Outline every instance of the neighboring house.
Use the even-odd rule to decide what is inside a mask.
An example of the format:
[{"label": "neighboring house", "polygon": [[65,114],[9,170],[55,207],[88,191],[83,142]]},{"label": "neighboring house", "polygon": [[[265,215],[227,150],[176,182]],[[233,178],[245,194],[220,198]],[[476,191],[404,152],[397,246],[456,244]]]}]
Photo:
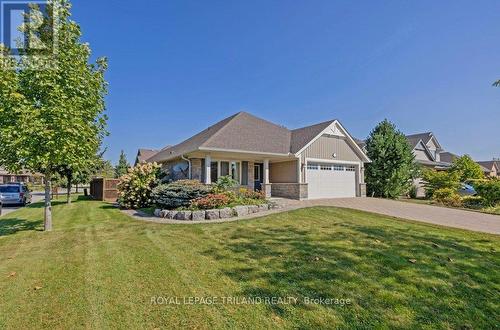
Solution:
[{"label": "neighboring house", "polygon": [[500,175],[500,168],[497,161],[480,161],[476,162],[483,168],[483,173],[484,171],[485,176],[494,177],[499,177]]},{"label": "neighboring house", "polygon": [[216,182],[219,177],[229,175],[241,185],[250,189],[261,190],[268,196],[282,197],[298,199],[308,199],[365,196],[366,188],[364,181],[364,165],[369,159],[338,120],[333,120],[293,130],[288,129],[244,112],[240,112],[217,123],[201,132],[178,144],[164,149],[150,157],[147,161],[160,163],[171,180],[190,178],[209,184]]},{"label": "neighboring house", "polygon": [[135,166],[138,164],[143,163],[147,162],[146,161],[157,153],[158,153],[158,150],[146,149],[139,149],[138,151],[134,165]]},{"label": "neighboring house", "polygon": [[415,157],[416,162],[423,166],[423,167],[430,168],[437,170],[445,170],[451,166],[450,162],[446,162],[441,159],[441,155],[444,151],[434,134],[431,132],[426,132],[428,133],[423,133],[408,135],[406,137],[409,143],[413,149],[413,153]]},{"label": "neighboring house", "polygon": [[26,171],[22,171],[18,173],[12,173],[6,170],[2,167],[0,167],[0,184],[7,183],[19,182],[30,183],[38,183],[43,184],[43,178],[41,174],[33,174]]},{"label": "neighboring house", "polygon": [[440,158],[441,162],[450,163],[450,164],[454,162],[457,159],[461,157],[461,156],[455,154],[450,152],[446,152],[446,151],[440,153]]}]

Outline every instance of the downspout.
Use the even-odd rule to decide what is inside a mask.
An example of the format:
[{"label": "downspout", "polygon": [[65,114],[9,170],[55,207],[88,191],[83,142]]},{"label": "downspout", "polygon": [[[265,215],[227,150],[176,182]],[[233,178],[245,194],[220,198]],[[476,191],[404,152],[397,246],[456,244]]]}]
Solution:
[{"label": "downspout", "polygon": [[189,178],[191,181],[192,177],[192,168],[190,159],[184,157],[184,155],[181,155],[181,158],[186,161],[188,162],[188,172]]}]

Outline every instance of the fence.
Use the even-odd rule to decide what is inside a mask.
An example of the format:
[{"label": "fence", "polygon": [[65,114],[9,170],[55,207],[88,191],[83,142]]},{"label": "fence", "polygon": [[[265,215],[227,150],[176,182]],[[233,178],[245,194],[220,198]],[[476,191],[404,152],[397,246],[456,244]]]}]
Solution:
[{"label": "fence", "polygon": [[91,181],[90,188],[90,194],[93,199],[103,201],[112,202],[116,202],[118,198],[118,191],[117,186],[120,181],[119,179],[112,179],[96,178]]}]

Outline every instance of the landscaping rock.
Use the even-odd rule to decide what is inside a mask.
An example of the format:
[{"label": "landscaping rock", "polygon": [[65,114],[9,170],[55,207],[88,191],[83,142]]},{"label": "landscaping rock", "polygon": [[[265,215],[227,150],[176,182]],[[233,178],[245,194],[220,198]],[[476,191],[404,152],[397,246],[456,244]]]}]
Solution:
[{"label": "landscaping rock", "polygon": [[248,207],[248,211],[249,215],[251,213],[255,213],[259,212],[259,207],[256,205],[251,205],[249,206]]},{"label": "landscaping rock", "polygon": [[160,213],[161,213],[162,210],[160,209],[155,209],[154,214],[155,217],[161,217]]},{"label": "landscaping rock", "polygon": [[176,213],[175,218],[177,220],[182,220],[187,221],[192,219],[192,211],[177,211],[177,215]]},{"label": "landscaping rock", "polygon": [[224,208],[219,211],[220,217],[221,219],[230,218],[234,216],[234,210],[230,208]]},{"label": "landscaping rock", "polygon": [[177,213],[177,211],[172,211],[166,210],[165,214],[165,218],[168,219],[175,219],[175,217]]},{"label": "landscaping rock", "polygon": [[220,219],[220,211],[217,209],[211,209],[213,210],[209,210],[205,211],[205,217],[207,220],[211,220]]},{"label": "landscaping rock", "polygon": [[167,217],[169,210],[161,210],[159,214],[159,217],[162,218],[167,218]]},{"label": "landscaping rock", "polygon": [[193,211],[192,214],[192,220],[195,221],[205,220],[205,211],[201,210],[199,211]]},{"label": "landscaping rock", "polygon": [[267,204],[260,204],[262,205],[258,205],[259,212],[261,212],[269,210],[269,205]]},{"label": "landscaping rock", "polygon": [[234,209],[234,212],[238,218],[239,217],[244,216],[249,214],[249,207],[247,206],[236,206],[232,209]]}]

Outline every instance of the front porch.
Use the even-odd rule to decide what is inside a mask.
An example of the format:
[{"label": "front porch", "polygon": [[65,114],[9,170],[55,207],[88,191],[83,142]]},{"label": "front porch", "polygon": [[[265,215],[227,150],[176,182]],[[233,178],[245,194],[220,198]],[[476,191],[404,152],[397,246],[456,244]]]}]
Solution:
[{"label": "front porch", "polygon": [[212,153],[201,158],[189,158],[190,166],[190,177],[206,184],[214,184],[221,176],[230,176],[240,184],[240,186],[251,190],[262,191],[265,193],[267,198],[274,197],[281,197],[295,199],[307,199],[307,183],[301,182],[302,176],[302,165],[299,159],[292,156],[286,156],[262,157],[262,155],[248,155],[225,153]]}]

